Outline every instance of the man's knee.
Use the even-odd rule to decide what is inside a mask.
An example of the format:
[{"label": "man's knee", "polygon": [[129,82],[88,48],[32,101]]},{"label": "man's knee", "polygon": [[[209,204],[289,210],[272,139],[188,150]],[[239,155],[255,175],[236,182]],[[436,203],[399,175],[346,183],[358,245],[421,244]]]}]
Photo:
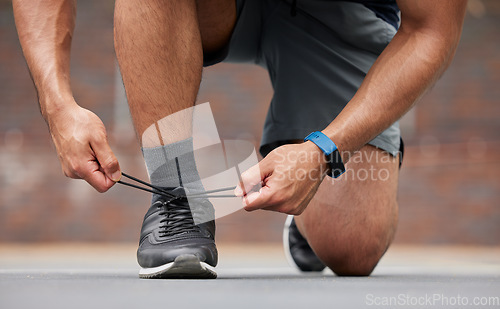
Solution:
[{"label": "man's knee", "polygon": [[380,223],[373,225],[368,224],[355,231],[353,230],[342,235],[341,233],[328,241],[315,242],[314,250],[322,261],[336,274],[340,276],[369,276],[372,272],[388,248],[394,237],[396,225],[396,220],[388,220],[392,222]]},{"label": "man's knee", "polygon": [[355,253],[351,255],[348,255],[341,259],[336,259],[332,261],[327,261],[326,264],[336,275],[341,276],[369,276],[373,271],[379,261],[381,256],[371,256],[369,257],[362,254]]},{"label": "man's knee", "polygon": [[387,249],[387,245],[384,245],[380,242],[374,241],[371,243],[366,243],[358,247],[355,246],[351,249],[345,249],[342,251],[335,251],[334,247],[331,252],[321,257],[326,266],[330,268],[333,272],[339,276],[369,276],[373,271],[376,266]]}]

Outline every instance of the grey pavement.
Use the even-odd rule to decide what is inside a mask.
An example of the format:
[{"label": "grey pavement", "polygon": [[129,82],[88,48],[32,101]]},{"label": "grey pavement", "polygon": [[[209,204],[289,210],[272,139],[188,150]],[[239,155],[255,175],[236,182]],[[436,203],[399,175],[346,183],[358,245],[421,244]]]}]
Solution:
[{"label": "grey pavement", "polygon": [[500,248],[460,247],[424,247],[396,246],[390,249],[377,268],[372,276],[360,278],[340,278],[327,271],[315,275],[299,273],[288,265],[279,245],[220,245],[220,263],[218,269],[219,278],[215,280],[142,280],[137,277],[138,267],[135,261],[135,245],[96,244],[60,245],[0,245],[0,308],[160,308],[270,308],[336,308],[384,307],[388,304],[398,307],[500,308]]}]

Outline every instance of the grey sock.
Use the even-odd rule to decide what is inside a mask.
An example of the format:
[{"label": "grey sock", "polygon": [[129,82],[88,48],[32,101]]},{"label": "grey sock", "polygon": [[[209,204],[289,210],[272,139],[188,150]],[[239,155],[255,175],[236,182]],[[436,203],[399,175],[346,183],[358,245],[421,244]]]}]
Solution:
[{"label": "grey sock", "polygon": [[188,192],[200,192],[204,191],[196,165],[193,150],[193,139],[189,138],[172,144],[151,148],[143,148],[142,150],[150,178],[152,184],[161,187],[174,187],[183,186]]},{"label": "grey sock", "polygon": [[[193,139],[189,138],[172,144],[153,148],[143,148],[142,150],[152,185],[163,187],[176,187],[180,186],[184,187],[186,193],[197,193],[205,191],[197,169],[193,149]],[[202,200],[194,198],[188,198],[189,203],[195,224],[199,224],[210,221],[215,219],[215,214],[213,206],[209,203],[202,202]],[[159,199],[159,195],[153,194],[153,202]]]}]

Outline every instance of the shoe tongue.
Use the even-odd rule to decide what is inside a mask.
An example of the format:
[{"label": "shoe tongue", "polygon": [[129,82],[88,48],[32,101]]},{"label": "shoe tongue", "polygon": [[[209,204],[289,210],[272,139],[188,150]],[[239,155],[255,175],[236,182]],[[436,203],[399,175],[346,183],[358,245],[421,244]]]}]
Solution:
[{"label": "shoe tongue", "polygon": [[[164,190],[172,195],[183,197],[185,196],[185,193],[184,188],[180,187],[160,187]],[[170,199],[169,198],[159,194],[154,193],[152,199],[152,204],[154,204],[159,201],[167,201]]]},{"label": "shoe tongue", "polygon": [[183,187],[176,187],[171,190],[172,194],[173,194],[177,196],[184,196],[186,195],[185,190]]}]

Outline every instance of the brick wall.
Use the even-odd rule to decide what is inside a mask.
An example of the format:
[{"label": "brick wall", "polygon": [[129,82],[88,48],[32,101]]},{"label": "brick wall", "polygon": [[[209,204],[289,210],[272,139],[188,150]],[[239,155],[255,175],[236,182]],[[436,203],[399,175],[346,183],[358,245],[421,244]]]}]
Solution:
[{"label": "brick wall", "polygon": [[[498,244],[500,240],[500,99],[500,46],[498,39],[500,5],[496,0],[478,1],[472,3],[455,61],[437,85],[403,121],[404,137],[408,146],[399,189],[400,223],[396,241],[402,243],[441,243]],[[0,241],[137,241],[143,214],[148,209],[149,195],[116,186],[106,194],[98,194],[82,181],[69,180],[63,176],[45,124],[39,114],[35,92],[20,51],[9,1],[0,2]],[[72,57],[72,84],[77,101],[83,106],[96,112],[107,126],[113,147],[124,170],[145,179],[145,170],[125,106],[122,87],[116,77],[112,32],[113,2],[109,1],[79,1],[78,18]],[[258,67],[224,64],[205,70],[199,102],[210,101],[221,139],[243,138],[258,143],[265,113],[272,94],[266,72]],[[269,212],[245,213],[241,211],[218,221],[218,237],[220,241],[280,241],[284,215]]]}]

